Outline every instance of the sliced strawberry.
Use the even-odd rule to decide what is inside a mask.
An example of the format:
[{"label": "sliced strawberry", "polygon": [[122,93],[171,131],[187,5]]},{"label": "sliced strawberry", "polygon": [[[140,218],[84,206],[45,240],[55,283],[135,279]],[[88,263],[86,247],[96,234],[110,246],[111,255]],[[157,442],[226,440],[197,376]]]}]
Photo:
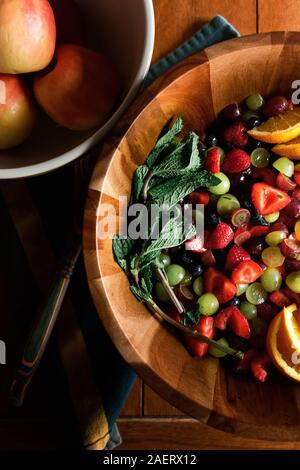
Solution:
[{"label": "sliced strawberry", "polygon": [[251,363],[254,358],[257,354],[257,350],[255,349],[250,349],[244,353],[244,355],[243,359],[239,359],[236,364],[235,369],[236,372],[245,372],[249,370],[251,366]]},{"label": "sliced strawberry", "polygon": [[271,364],[271,360],[267,353],[265,352],[260,354],[259,354],[255,357],[252,359],[251,366],[251,370],[254,376],[257,380],[261,382],[265,382],[267,380],[268,374]]},{"label": "sliced strawberry", "polygon": [[205,292],[209,292],[215,294],[220,304],[225,303],[229,301],[235,296],[236,292],[236,287],[230,279],[229,279],[222,273],[213,267],[209,267],[206,271],[204,275],[204,284]]},{"label": "sliced strawberry", "polygon": [[278,309],[273,305],[266,302],[263,303],[258,305],[257,306],[257,315],[265,320],[269,323],[277,314],[278,313]]},{"label": "sliced strawberry", "polygon": [[231,271],[242,261],[249,260],[252,258],[251,257],[247,251],[240,246],[233,244],[235,245],[232,245],[228,252],[226,260],[225,267],[227,270]]},{"label": "sliced strawberry", "polygon": [[209,149],[208,148],[206,155],[205,164],[205,168],[209,171],[213,173],[217,173],[220,172],[221,166],[221,157],[222,157],[221,153],[221,149],[218,147],[213,147]]},{"label": "sliced strawberry", "polygon": [[231,276],[232,280],[235,284],[247,284],[251,283],[255,281],[262,275],[263,271],[259,264],[251,260],[241,261],[234,269]]},{"label": "sliced strawberry", "polygon": [[256,237],[261,237],[266,235],[270,230],[269,226],[256,225],[258,226],[253,226],[249,228],[249,231],[251,238]]},{"label": "sliced strawberry", "polygon": [[[193,355],[197,357],[201,357],[205,356],[208,350],[208,345],[189,335],[184,334],[184,342],[187,348]],[[201,334],[211,339],[213,338],[215,332],[214,325],[214,321],[213,317],[209,316],[202,316],[198,324],[192,328],[197,331]]]},{"label": "sliced strawberry", "polygon": [[227,224],[223,222],[220,222],[215,228],[212,232],[209,240],[207,248],[214,249],[222,249],[226,247],[232,240],[234,236],[234,233],[232,228]]},{"label": "sliced strawberry", "polygon": [[299,186],[300,186],[300,172],[295,171],[293,176],[296,184]]},{"label": "sliced strawberry", "polygon": [[252,188],[251,195],[252,200],[253,204],[257,210],[261,215],[267,215],[279,211],[285,207],[289,204],[291,200],[287,193],[265,183],[255,183]]},{"label": "sliced strawberry", "polygon": [[290,178],[285,175],[281,173],[280,172],[277,176],[276,181],[276,187],[281,190],[286,191],[290,191],[296,188],[296,183],[290,179]]},{"label": "sliced strawberry", "polygon": [[250,328],[248,320],[246,318],[236,306],[230,306],[218,312],[215,318],[215,327],[219,329],[223,330],[227,328],[227,326],[238,336],[246,339],[250,338]]},{"label": "sliced strawberry", "polygon": [[272,186],[276,186],[276,175],[274,171],[270,168],[254,168],[251,175],[253,179],[257,179],[262,181]]},{"label": "sliced strawberry", "polygon": [[249,168],[251,164],[250,156],[243,150],[239,149],[233,149],[227,153],[224,161],[222,165],[222,171],[229,174],[234,173],[239,173]]},{"label": "sliced strawberry", "polygon": [[273,292],[269,295],[269,300],[279,307],[282,308],[289,305],[291,302],[288,296],[281,290]]},{"label": "sliced strawberry", "polygon": [[210,199],[210,195],[208,191],[204,190],[199,190],[191,193],[190,193],[189,197],[189,201],[190,203],[195,205],[200,204],[206,205],[208,204]]},{"label": "sliced strawberry", "polygon": [[235,232],[234,239],[234,243],[239,246],[240,246],[251,238],[251,234],[248,228],[248,226],[239,226]]},{"label": "sliced strawberry", "polygon": [[201,253],[206,251],[206,249],[204,247],[204,241],[203,236],[199,235],[198,235],[191,239],[185,242],[185,250],[190,251],[197,253]]}]

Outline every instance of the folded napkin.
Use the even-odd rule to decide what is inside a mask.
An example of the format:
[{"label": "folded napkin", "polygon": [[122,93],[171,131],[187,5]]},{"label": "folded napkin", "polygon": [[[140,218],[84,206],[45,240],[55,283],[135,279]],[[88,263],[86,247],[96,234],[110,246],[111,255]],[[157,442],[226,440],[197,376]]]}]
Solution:
[{"label": "folded napkin", "polygon": [[[90,300],[88,309],[85,300],[80,308],[82,321],[81,327],[87,340],[87,344],[91,349],[91,353],[94,359],[95,373],[100,388],[103,401],[103,406],[106,416],[106,421],[103,427],[103,435],[107,438],[106,449],[112,449],[121,443],[121,437],[117,429],[116,422],[135,380],[136,376],[132,369],[129,367],[114,347],[103,328],[91,301]],[[146,78],[142,86],[144,88],[174,65],[189,56],[209,46],[228,39],[234,38],[239,36],[238,32],[226,19],[221,16],[216,16],[210,22],[206,24],[191,38],[158,62],[152,65]],[[81,287],[85,281],[84,276],[80,281]],[[82,286],[79,293],[82,295]]]}]

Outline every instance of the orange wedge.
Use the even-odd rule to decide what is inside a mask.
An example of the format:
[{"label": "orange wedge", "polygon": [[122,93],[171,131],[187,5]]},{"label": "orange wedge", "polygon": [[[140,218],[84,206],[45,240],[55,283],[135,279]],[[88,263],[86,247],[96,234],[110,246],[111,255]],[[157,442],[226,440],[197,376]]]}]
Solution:
[{"label": "orange wedge", "polygon": [[269,327],[267,338],[267,346],[268,352],[274,364],[283,374],[300,383],[300,324],[299,313],[295,304],[285,308],[274,318]]},{"label": "orange wedge", "polygon": [[294,109],[270,118],[264,123],[248,132],[250,136],[256,139],[264,142],[277,144],[284,143],[288,142],[297,137],[300,136],[300,108],[294,108]]},{"label": "orange wedge", "polygon": [[277,154],[284,157],[287,157],[294,160],[300,160],[300,136],[286,143],[277,145],[272,148],[272,151]]}]

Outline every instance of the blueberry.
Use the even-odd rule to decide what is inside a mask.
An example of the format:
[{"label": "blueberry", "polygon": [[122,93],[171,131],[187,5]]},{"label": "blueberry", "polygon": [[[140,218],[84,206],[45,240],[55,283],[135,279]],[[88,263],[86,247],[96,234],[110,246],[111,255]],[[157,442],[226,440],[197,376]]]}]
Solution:
[{"label": "blueberry", "polygon": [[205,143],[208,148],[216,146],[218,146],[218,138],[216,134],[214,133],[208,133],[205,140]]},{"label": "blueberry", "polygon": [[256,117],[253,117],[249,119],[246,124],[248,130],[252,130],[254,127],[258,127],[262,122],[261,120]]},{"label": "blueberry", "polygon": [[176,261],[180,259],[181,255],[183,252],[183,248],[182,246],[178,246],[176,247],[170,248],[170,253],[169,253],[173,261]]},{"label": "blueberry", "polygon": [[242,173],[234,173],[229,176],[230,182],[232,187],[238,186],[244,183],[246,179],[246,175]]},{"label": "blueberry", "polygon": [[259,214],[257,210],[253,207],[252,210],[252,218],[251,216],[252,221],[255,225],[268,226],[270,225],[269,222],[267,222],[263,216]]},{"label": "blueberry", "polygon": [[246,176],[250,176],[252,174],[252,170],[251,165],[250,167],[243,171],[242,174]]},{"label": "blueberry", "polygon": [[193,252],[189,251],[183,251],[180,256],[180,261],[183,266],[189,269],[196,263],[195,256]]},{"label": "blueberry", "polygon": [[225,264],[228,251],[228,249],[226,248],[222,249],[213,250],[213,254],[216,260],[217,265],[220,267],[224,266]]},{"label": "blueberry", "polygon": [[212,228],[216,227],[221,221],[222,223],[222,217],[219,215],[215,213],[212,212],[207,216],[206,221],[207,225]]},{"label": "blueberry", "polygon": [[241,301],[240,301],[239,297],[235,296],[234,298],[233,296],[233,299],[229,301],[229,305],[232,306],[239,307]]},{"label": "blueberry", "polygon": [[189,269],[190,272],[193,277],[197,277],[202,275],[203,273],[203,266],[199,263],[194,263]]}]

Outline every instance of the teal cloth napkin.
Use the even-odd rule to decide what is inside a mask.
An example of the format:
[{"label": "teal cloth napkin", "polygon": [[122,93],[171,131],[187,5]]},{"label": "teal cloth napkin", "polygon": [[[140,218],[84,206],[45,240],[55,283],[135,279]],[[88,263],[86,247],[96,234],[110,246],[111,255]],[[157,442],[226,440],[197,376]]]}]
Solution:
[{"label": "teal cloth napkin", "polygon": [[[116,350],[104,330],[95,311],[93,315],[86,315],[86,308],[81,308],[84,313],[82,327],[85,331],[86,336],[92,334],[94,338],[94,345],[98,351],[94,351],[93,356],[97,362],[96,367],[102,374],[96,374],[99,378],[99,386],[102,382],[102,396],[110,432],[110,439],[106,448],[110,450],[121,443],[121,437],[115,423],[127,399],[129,393],[135,380],[136,376],[132,369],[128,366]],[[240,36],[238,32],[226,19],[221,16],[216,16],[210,22],[206,24],[191,38],[171,53],[152,66],[149,71],[142,86],[142,89],[149,85],[154,80],[174,65],[189,56],[219,42]],[[102,337],[105,337],[105,342],[99,341],[99,328],[102,332]],[[111,357],[108,365],[105,358]],[[105,386],[103,389],[103,378],[105,378]]]}]

